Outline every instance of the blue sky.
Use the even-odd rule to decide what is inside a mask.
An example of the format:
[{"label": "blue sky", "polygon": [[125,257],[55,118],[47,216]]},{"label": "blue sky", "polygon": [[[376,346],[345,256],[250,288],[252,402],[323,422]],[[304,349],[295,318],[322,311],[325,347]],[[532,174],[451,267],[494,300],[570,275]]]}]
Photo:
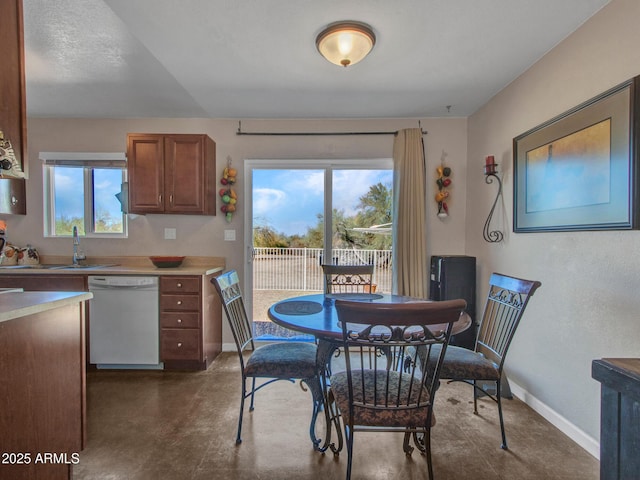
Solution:
[{"label": "blue sky", "polygon": [[65,217],[67,218],[84,217],[84,201],[83,178],[83,168],[64,168],[56,167],[54,171],[55,175],[55,196],[56,218]]},{"label": "blue sky", "polygon": [[[55,167],[55,194],[56,218],[63,216],[69,218],[84,218],[84,201],[83,168],[73,168]],[[121,191],[122,173],[117,169],[94,169],[94,190],[96,210],[109,212],[113,218],[118,219],[122,213],[120,203],[114,195]]]},{"label": "blue sky", "polygon": [[[297,234],[305,234],[308,228],[317,225],[317,214],[323,214],[324,180],[324,171],[320,169],[297,170],[263,170],[253,169],[253,216],[254,226],[269,226],[277,231],[288,235]],[[343,210],[347,216],[355,214],[360,197],[369,191],[370,186],[380,182],[391,187],[392,180],[392,170],[334,170],[333,187],[333,207]]]}]

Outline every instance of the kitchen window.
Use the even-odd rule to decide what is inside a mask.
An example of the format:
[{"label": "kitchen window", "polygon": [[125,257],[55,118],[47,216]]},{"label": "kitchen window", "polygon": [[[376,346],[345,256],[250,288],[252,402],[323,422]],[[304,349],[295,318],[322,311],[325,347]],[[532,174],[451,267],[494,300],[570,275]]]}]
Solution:
[{"label": "kitchen window", "polygon": [[124,153],[41,152],[40,157],[43,162],[43,187],[44,235],[50,237],[64,237],[72,235],[73,226],[77,227],[80,235],[88,237],[127,237],[127,224],[121,201],[126,202],[126,191],[122,191],[126,180],[126,162]]}]

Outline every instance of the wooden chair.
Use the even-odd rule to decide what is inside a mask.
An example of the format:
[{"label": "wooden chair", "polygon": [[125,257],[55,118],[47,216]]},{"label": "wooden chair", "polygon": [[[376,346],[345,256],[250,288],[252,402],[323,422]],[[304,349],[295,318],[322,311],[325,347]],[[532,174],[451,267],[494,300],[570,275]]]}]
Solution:
[{"label": "wooden chair", "polygon": [[347,293],[372,293],[372,280],[374,269],[374,265],[322,265],[324,277],[324,294]]},{"label": "wooden chair", "polygon": [[[352,466],[354,433],[360,431],[401,432],[405,434],[403,449],[408,456],[414,449],[409,443],[411,438],[427,459],[429,478],[433,477],[430,442],[430,431],[435,422],[433,411],[435,394],[439,384],[440,368],[447,348],[453,325],[460,317],[466,306],[464,299],[438,302],[417,301],[413,303],[397,304],[374,303],[343,300],[336,300],[335,304],[342,327],[342,345],[345,352],[345,370],[331,375],[329,397],[330,405],[335,401],[343,423],[348,455],[346,479],[350,479]],[[421,377],[426,365],[420,365],[421,358],[434,364],[428,378]],[[417,357],[416,352],[419,346],[423,357]],[[436,354],[435,346],[439,347]]]},{"label": "wooden chair", "polygon": [[[240,362],[242,378],[242,393],[236,443],[241,443],[241,433],[245,399],[251,397],[250,411],[254,411],[254,394],[261,388],[279,380],[295,381],[299,379],[311,389],[314,399],[322,394],[316,367],[316,354],[317,348],[314,343],[292,342],[271,343],[255,348],[253,336],[253,330],[245,309],[237,272],[232,270],[211,279],[219,294],[234,337]],[[321,402],[314,401],[310,435],[315,442],[314,426]],[[267,379],[256,387],[256,378]],[[247,389],[247,381],[250,377],[252,386]],[[245,356],[246,351],[251,351],[249,357]]]},{"label": "wooden chair", "polygon": [[[541,285],[539,281],[525,280],[496,273],[492,273],[490,280],[489,290],[481,322],[479,326],[474,350],[451,345],[447,350],[440,378],[452,381],[463,381],[473,386],[474,398],[474,413],[478,415],[477,404],[478,397],[485,395],[497,403],[502,437],[501,448],[507,449],[501,398],[501,382],[506,355],[514,335],[530,298]],[[495,396],[485,390],[480,382],[495,382],[496,388]]]}]

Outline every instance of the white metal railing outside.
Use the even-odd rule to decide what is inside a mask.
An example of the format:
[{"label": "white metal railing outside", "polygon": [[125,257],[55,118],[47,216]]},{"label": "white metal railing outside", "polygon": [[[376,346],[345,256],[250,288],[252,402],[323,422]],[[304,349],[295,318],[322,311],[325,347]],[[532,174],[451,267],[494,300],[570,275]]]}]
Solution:
[{"label": "white metal railing outside", "polygon": [[[323,249],[317,248],[268,248],[261,247],[253,249],[253,290],[286,290],[323,291],[322,262]],[[370,250],[332,249],[332,261],[324,263],[345,264],[374,264],[374,270],[373,283],[377,285],[377,291],[381,292],[390,293],[392,284],[392,257],[391,250]]]}]

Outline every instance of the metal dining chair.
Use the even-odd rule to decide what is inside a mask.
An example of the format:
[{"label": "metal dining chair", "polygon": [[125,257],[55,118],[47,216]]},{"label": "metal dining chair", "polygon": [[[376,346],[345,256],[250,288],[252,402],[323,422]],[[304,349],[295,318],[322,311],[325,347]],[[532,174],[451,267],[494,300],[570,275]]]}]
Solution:
[{"label": "metal dining chair", "polygon": [[[219,294],[236,344],[242,375],[242,389],[236,443],[241,443],[241,433],[245,400],[250,397],[250,411],[254,411],[254,396],[258,390],[278,380],[294,381],[298,379],[309,387],[315,399],[322,395],[316,367],[316,356],[317,348],[314,343],[294,342],[269,343],[256,348],[254,342],[252,325],[247,316],[241,291],[237,272],[232,270],[211,279]],[[310,431],[311,439],[315,441],[314,424],[322,403],[314,400]],[[258,385],[255,384],[258,378],[266,380]],[[247,380],[251,378],[251,387],[247,388]]]},{"label": "metal dining chair", "polygon": [[[501,392],[504,364],[508,350],[530,298],[541,285],[539,281],[526,280],[497,273],[493,273],[490,278],[489,289],[484,310],[478,331],[474,350],[452,345],[448,347],[442,368],[441,378],[452,381],[460,381],[473,385],[474,414],[478,414],[477,402],[479,397],[486,396],[497,403],[502,439],[501,448],[508,449],[507,445],[502,408],[502,397]],[[495,395],[486,389],[484,382],[496,385]]]},{"label": "metal dining chair", "polygon": [[[358,301],[336,300],[335,305],[342,328],[342,345],[345,352],[345,369],[330,376],[329,402],[337,405],[344,429],[348,455],[346,476],[347,480],[351,478],[354,432],[401,432],[405,434],[403,448],[408,456],[415,449],[410,444],[410,438],[427,459],[429,478],[433,478],[430,433],[435,421],[433,407],[439,383],[440,368],[446,352],[454,322],[458,321],[466,306],[466,301],[459,299],[439,302],[419,301],[401,304],[375,303]],[[427,379],[421,372],[427,371],[424,362],[434,362]],[[416,355],[418,347],[422,352],[421,358]]]},{"label": "metal dining chair", "polygon": [[347,293],[372,293],[372,281],[374,270],[374,265],[341,265],[323,264],[322,266],[324,277],[324,294]]},{"label": "metal dining chair", "polygon": [[[370,264],[356,265],[346,265],[324,264],[322,266],[324,278],[324,294],[332,294],[367,293],[373,293],[374,288],[372,281],[374,269],[374,265]],[[334,353],[335,358],[340,356],[342,352],[342,348],[337,348]],[[331,367],[329,364],[327,372],[331,373]]]}]

